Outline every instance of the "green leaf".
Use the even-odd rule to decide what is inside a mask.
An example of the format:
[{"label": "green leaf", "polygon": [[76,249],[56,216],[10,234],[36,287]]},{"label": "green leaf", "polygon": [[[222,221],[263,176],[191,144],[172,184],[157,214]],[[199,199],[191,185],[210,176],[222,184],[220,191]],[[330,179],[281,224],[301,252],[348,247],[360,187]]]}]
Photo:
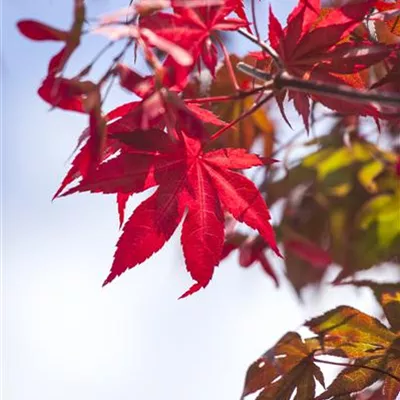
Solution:
[{"label": "green leaf", "polygon": [[365,204],[360,213],[359,218],[359,224],[362,229],[366,229],[374,222],[376,222],[376,227],[379,247],[390,247],[396,238],[400,236],[400,193],[398,192],[392,195],[386,194],[376,196],[371,200]]}]

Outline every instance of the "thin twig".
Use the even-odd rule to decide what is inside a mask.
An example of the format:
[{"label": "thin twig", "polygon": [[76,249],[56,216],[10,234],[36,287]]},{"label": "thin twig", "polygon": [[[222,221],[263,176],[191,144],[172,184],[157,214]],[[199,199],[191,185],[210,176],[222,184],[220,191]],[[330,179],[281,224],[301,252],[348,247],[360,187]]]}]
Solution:
[{"label": "thin twig", "polygon": [[256,0],[251,0],[251,7],[252,17],[254,29],[258,42],[262,42],[261,39],[260,34],[258,28],[256,16],[255,1]]},{"label": "thin twig", "polygon": [[315,362],[323,363],[325,364],[334,365],[353,368],[360,368],[375,371],[388,376],[397,381],[400,382],[400,377],[398,377],[392,374],[388,371],[380,369],[381,368],[372,367],[364,365],[359,365],[344,363],[332,361],[330,361],[318,359],[314,357],[313,360]]},{"label": "thin twig", "polygon": [[199,98],[195,98],[183,99],[187,103],[196,104],[201,104],[209,102],[216,102],[233,101],[240,100],[258,93],[262,93],[264,91],[270,89],[264,85],[253,89],[249,91],[240,91],[239,93],[231,95],[227,95],[215,96]]},{"label": "thin twig", "polygon": [[242,28],[239,28],[238,31],[239,33],[251,41],[256,44],[263,50],[267,52],[271,57],[277,66],[279,70],[283,69],[283,65],[281,60],[277,52],[270,46],[264,42],[259,40],[258,39],[258,38],[250,33],[246,30]]},{"label": "thin twig", "polygon": [[264,97],[265,98],[259,101],[259,102],[255,104],[249,109],[245,112],[240,115],[240,116],[223,127],[210,137],[210,140],[214,140],[221,136],[224,132],[231,128],[234,125],[253,113],[273,97],[275,95],[272,93],[270,93]]},{"label": "thin twig", "polygon": [[240,89],[232,64],[230,60],[230,56],[228,51],[222,40],[217,36],[216,35],[216,40],[217,40],[223,52],[225,60],[226,65],[233,85],[236,91],[239,91]]},{"label": "thin twig", "polygon": [[334,98],[352,100],[362,103],[378,102],[379,103],[394,106],[400,106],[400,96],[389,92],[381,92],[374,90],[369,90],[355,89],[349,86],[340,84],[333,86],[321,81],[305,80],[294,77],[288,73],[284,72],[275,79],[275,82],[279,88],[286,88],[308,93],[320,95],[327,95]]}]

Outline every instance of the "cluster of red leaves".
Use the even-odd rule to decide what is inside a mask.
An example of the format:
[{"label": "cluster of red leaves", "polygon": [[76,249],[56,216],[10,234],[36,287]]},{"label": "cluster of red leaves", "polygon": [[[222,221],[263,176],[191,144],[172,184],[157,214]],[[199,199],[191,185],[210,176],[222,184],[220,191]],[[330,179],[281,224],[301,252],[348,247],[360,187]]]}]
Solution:
[{"label": "cluster of red leaves", "polygon": [[[206,286],[212,278],[214,267],[231,251],[224,242],[224,211],[258,231],[267,245],[279,254],[265,201],[254,184],[237,171],[271,162],[241,149],[225,148],[214,151],[205,151],[208,145],[246,116],[256,112],[263,102],[249,107],[233,121],[222,121],[211,111],[196,105],[194,99],[185,99],[184,90],[197,70],[204,66],[215,76],[218,59],[224,57],[234,86],[238,87],[228,53],[221,36],[224,31],[250,30],[242,0],[142,0],[123,10],[102,18],[91,32],[106,35],[111,41],[126,40],[125,48],[98,82],[86,80],[92,63],[71,79],[64,76],[66,64],[80,43],[85,22],[84,0],[75,0],[74,20],[70,30],[61,30],[37,21],[25,20],[18,23],[19,31],[32,40],[62,42],[64,47],[49,62],[47,75],[38,91],[40,96],[53,107],[89,114],[89,126],[80,137],[80,149],[55,196],[85,191],[116,194],[121,225],[124,221],[124,207],[130,195],[158,185],[157,191],[137,208],[126,223],[118,243],[111,272],[105,283],[142,262],[162,247],[183,219],[182,243],[187,269],[196,283],[184,294],[190,294]],[[271,11],[269,37],[272,47],[279,58],[278,68],[305,80],[315,80],[359,88],[359,72],[385,59],[395,59],[394,47],[379,45],[364,37],[357,40],[350,35],[380,1],[370,0],[343,6],[324,15],[319,0],[302,0],[289,16],[286,29],[282,27]],[[104,85],[116,76],[121,86],[140,98],[103,114],[102,110]],[[334,110],[378,117],[381,111],[373,104],[361,104],[313,95],[312,99],[317,100]],[[288,93],[308,127],[310,95],[303,92],[271,87],[283,113],[283,100]],[[140,46],[147,61],[154,71],[152,75],[143,77],[121,62],[126,50],[134,46]],[[248,266],[255,260],[259,260],[267,273],[277,280],[263,254],[264,243],[242,256],[242,265]],[[244,99],[266,90],[262,86],[248,91],[240,89],[240,96],[231,95],[208,98],[207,102]],[[307,257],[311,252],[305,243],[289,243],[289,248],[301,257]],[[319,263],[329,263],[325,255],[313,249]],[[270,59],[263,53],[255,55],[268,63]],[[397,76],[397,67],[394,61],[391,73]],[[211,135],[206,125],[218,130]],[[66,189],[69,184],[76,184],[72,189]]]},{"label": "cluster of red leaves", "polygon": [[[226,0],[210,6],[205,2],[186,7],[182,4],[174,6],[173,13],[157,12],[142,13],[138,26],[142,37],[144,31],[149,38],[149,30],[158,38],[145,43],[146,50],[150,51],[153,45],[169,53],[161,66],[154,75],[143,77],[120,62],[105,75],[118,75],[121,86],[142,99],[121,106],[102,117],[100,109],[101,99],[99,94],[101,85],[79,80],[87,71],[72,79],[61,77],[62,69],[79,43],[84,15],[83,3],[77,1],[74,26],[68,33],[35,21],[21,21],[18,25],[22,33],[34,40],[51,40],[64,41],[67,45],[50,62],[47,76],[39,90],[39,95],[54,107],[89,113],[90,123],[80,140],[86,140],[55,196],[87,191],[98,193],[116,193],[121,224],[124,220],[124,207],[130,195],[158,185],[157,191],[137,208],[126,223],[118,243],[110,274],[105,284],[128,269],[138,265],[160,249],[171,236],[183,218],[182,245],[188,271],[196,282],[183,296],[193,293],[208,284],[221,258],[224,241],[224,210],[257,231],[279,255],[270,221],[270,216],[264,200],[254,184],[235,170],[265,165],[267,161],[242,149],[225,148],[220,150],[205,152],[204,148],[210,138],[203,124],[227,125],[209,111],[183,100],[177,93],[194,66],[201,61],[214,73],[217,60],[217,48],[210,38],[219,31],[230,30],[248,26],[241,1]],[[177,66],[177,48],[192,61],[189,65],[186,61]],[[180,71],[179,79],[169,79],[171,66]],[[128,32],[119,32],[120,26],[110,32],[123,37],[134,34]],[[65,192],[66,187],[80,177],[79,183]],[[229,13],[236,11],[242,18],[228,18]],[[95,101],[91,100],[94,92],[99,96]],[[159,42],[171,45],[160,46]],[[90,101],[92,108],[87,108]]]},{"label": "cluster of red leaves", "polygon": [[[269,39],[271,46],[279,56],[285,71],[296,77],[308,80],[328,83],[333,86],[342,85],[348,85],[355,88],[364,88],[368,86],[368,79],[359,73],[391,56],[395,57],[397,45],[390,46],[371,40],[363,30],[361,35],[355,33],[361,22],[377,4],[376,0],[352,1],[339,8],[327,9],[321,9],[320,0],[305,0],[299,2],[298,6],[288,15],[287,26],[283,28],[271,9],[269,20]],[[312,95],[308,92],[288,90],[280,90],[276,95],[276,99],[283,116],[287,122],[283,106],[286,96],[292,101],[296,109],[303,119],[306,128],[308,129],[310,113],[310,100],[318,101],[329,108],[343,114],[351,113],[356,115],[382,117],[378,107],[372,103],[366,104],[356,103],[343,98],[338,99],[325,95]],[[271,58],[265,51],[251,54],[259,60],[267,61],[271,66]],[[272,65],[273,71],[277,67]]]}]

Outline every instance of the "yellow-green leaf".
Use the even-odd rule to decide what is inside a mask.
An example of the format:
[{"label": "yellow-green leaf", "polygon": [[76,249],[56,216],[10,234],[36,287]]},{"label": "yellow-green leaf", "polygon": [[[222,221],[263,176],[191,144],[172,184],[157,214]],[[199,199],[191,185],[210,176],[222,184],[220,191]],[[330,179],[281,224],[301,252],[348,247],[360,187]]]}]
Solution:
[{"label": "yellow-green leaf", "polygon": [[358,173],[358,178],[360,182],[365,188],[368,192],[376,193],[378,189],[376,182],[374,182],[375,178],[384,170],[384,165],[381,161],[377,160],[373,160],[373,161],[367,164],[360,169]]},{"label": "yellow-green leaf", "polygon": [[366,357],[379,354],[380,355],[384,354],[396,338],[396,335],[392,332],[378,320],[351,307],[345,306],[341,306],[337,308],[329,311],[323,315],[309,321],[304,324],[320,337],[322,347],[326,344],[348,357]]}]

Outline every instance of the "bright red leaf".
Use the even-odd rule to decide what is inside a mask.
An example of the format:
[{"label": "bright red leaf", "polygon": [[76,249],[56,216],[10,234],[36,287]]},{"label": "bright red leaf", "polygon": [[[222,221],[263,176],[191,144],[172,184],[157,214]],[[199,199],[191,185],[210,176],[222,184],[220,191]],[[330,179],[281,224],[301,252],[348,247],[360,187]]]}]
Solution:
[{"label": "bright red leaf", "polygon": [[218,51],[212,39],[220,31],[234,31],[241,27],[248,26],[248,21],[241,19],[227,17],[231,12],[236,11],[243,17],[242,6],[242,1],[238,0],[223,0],[221,5],[210,5],[195,7],[188,7],[184,6],[174,7],[174,14],[160,12],[141,19],[141,26],[150,29],[159,36],[177,44],[190,52],[195,60],[201,59],[214,76],[217,60]]},{"label": "bright red leaf", "polygon": [[141,131],[119,136],[124,147],[119,155],[102,164],[75,187],[67,191],[65,195],[77,192],[84,192],[128,194],[140,192],[148,188],[158,185],[157,191],[137,208],[125,225],[118,244],[110,274],[104,283],[107,284],[127,270],[141,263],[161,248],[174,232],[183,217],[182,244],[188,272],[197,283],[185,294],[190,294],[207,285],[212,277],[214,268],[220,261],[224,240],[224,225],[223,210],[229,211],[236,219],[257,230],[274,251],[279,254],[272,228],[269,222],[270,216],[264,200],[254,184],[242,175],[232,170],[264,165],[264,160],[241,149],[225,149],[203,153],[200,140],[188,137],[184,132],[177,141],[173,141],[164,131],[152,130],[147,132]]}]

